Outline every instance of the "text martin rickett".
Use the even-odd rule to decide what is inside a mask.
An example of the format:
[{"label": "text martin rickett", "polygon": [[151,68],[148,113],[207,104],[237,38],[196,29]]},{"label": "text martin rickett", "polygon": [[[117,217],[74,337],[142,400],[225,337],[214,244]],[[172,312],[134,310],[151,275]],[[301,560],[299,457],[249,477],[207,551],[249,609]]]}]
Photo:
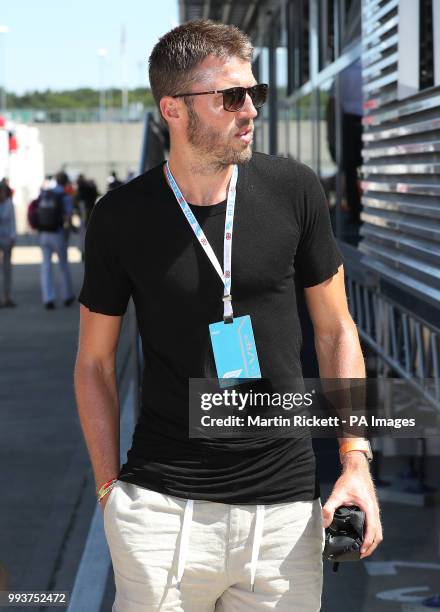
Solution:
[{"label": "text martin rickett", "polygon": [[208,415],[204,415],[201,419],[202,426],[209,427],[241,427],[245,426],[270,427],[338,427],[341,420],[337,417],[319,418],[315,416],[309,417],[298,415],[290,417],[285,417],[277,416],[268,418],[257,415],[255,416],[247,415],[247,418],[230,415],[224,418],[216,417],[212,417]]}]

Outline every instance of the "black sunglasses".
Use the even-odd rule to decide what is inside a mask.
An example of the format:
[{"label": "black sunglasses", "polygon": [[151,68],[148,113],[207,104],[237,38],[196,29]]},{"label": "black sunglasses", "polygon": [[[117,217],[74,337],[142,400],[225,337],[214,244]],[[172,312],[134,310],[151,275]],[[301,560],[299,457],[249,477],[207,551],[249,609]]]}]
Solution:
[{"label": "black sunglasses", "polygon": [[227,89],[193,93],[187,93],[177,94],[171,97],[177,98],[179,97],[205,95],[222,93],[223,97],[223,104],[224,110],[231,112],[236,112],[242,109],[246,100],[246,94],[250,94],[249,95],[255,108],[261,108],[267,100],[268,84],[258,84],[251,87],[233,87]]}]

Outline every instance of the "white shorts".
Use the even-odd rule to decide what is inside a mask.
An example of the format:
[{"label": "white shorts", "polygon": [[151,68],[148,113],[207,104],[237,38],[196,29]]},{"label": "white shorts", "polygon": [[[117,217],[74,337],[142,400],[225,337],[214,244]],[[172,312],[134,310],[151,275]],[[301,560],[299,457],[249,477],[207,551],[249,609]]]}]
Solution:
[{"label": "white shorts", "polygon": [[[207,501],[188,502],[184,499],[163,494],[119,480],[110,493],[104,511],[104,526],[114,568],[116,596],[111,612],[253,612],[275,609],[279,612],[319,612],[321,603],[322,579],[322,553],[324,542],[320,500],[292,502],[262,506],[225,504]],[[180,585],[177,579],[182,574]]]}]

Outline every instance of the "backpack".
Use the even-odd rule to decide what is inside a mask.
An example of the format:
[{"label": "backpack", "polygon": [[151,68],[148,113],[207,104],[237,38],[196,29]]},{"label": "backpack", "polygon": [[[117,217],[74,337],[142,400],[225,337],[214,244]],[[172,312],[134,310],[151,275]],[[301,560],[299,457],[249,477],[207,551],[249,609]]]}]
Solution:
[{"label": "backpack", "polygon": [[28,206],[27,213],[27,217],[29,225],[33,230],[38,230],[37,223],[38,222],[36,213],[38,206],[39,200],[38,198],[31,201]]},{"label": "backpack", "polygon": [[64,223],[64,218],[63,203],[64,193],[51,190],[46,190],[41,192],[40,196],[29,205],[28,212],[28,219],[31,227],[39,231],[55,232],[62,228]]}]

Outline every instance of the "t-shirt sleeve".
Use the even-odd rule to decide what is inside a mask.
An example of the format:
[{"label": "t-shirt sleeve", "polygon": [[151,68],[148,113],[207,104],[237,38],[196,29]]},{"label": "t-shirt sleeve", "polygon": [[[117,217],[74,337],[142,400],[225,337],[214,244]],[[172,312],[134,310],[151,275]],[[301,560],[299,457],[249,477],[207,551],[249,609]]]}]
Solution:
[{"label": "t-shirt sleeve", "polygon": [[298,182],[301,186],[300,193],[300,221],[301,232],[298,246],[295,257],[295,272],[302,286],[306,288],[319,284],[330,278],[337,273],[338,269],[343,262],[341,254],[333,234],[327,201],[321,184],[315,173],[307,166],[299,164],[301,180]]},{"label": "t-shirt sleeve", "polygon": [[101,314],[120,316],[125,313],[132,291],[131,282],[122,264],[118,247],[121,243],[116,238],[118,222],[114,212],[105,195],[95,206],[92,211],[87,228],[85,238],[84,265],[84,278],[78,301],[92,311]]}]

